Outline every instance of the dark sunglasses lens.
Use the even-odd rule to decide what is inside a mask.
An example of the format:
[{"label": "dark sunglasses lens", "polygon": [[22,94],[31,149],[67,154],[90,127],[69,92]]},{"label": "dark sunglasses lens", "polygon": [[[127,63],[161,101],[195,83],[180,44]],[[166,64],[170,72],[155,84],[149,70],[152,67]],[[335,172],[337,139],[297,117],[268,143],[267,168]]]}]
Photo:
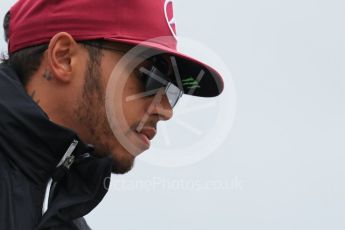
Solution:
[{"label": "dark sunglasses lens", "polygon": [[145,90],[147,91],[158,90],[163,87],[163,88],[169,83],[167,79],[154,65],[150,70],[148,70],[144,68],[140,68],[142,82],[145,86]]},{"label": "dark sunglasses lens", "polygon": [[152,95],[157,92],[162,88],[164,88],[170,104],[172,108],[173,108],[181,97],[183,93],[183,91],[173,84],[170,80],[169,66],[167,62],[161,58],[159,59],[154,59],[152,66],[149,70],[146,68],[140,68],[141,77],[140,77],[146,92]]},{"label": "dark sunglasses lens", "polygon": [[183,93],[178,87],[171,83],[167,85],[165,92],[169,101],[170,104],[172,108],[177,104],[178,100],[182,97]]}]

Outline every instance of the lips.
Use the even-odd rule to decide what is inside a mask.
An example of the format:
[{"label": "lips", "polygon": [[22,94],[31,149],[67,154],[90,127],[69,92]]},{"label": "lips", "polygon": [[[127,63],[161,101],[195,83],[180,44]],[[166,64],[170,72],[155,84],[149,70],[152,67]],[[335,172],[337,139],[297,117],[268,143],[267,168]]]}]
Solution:
[{"label": "lips", "polygon": [[150,145],[150,140],[152,140],[156,134],[156,129],[151,127],[145,127],[141,129],[140,132],[137,132],[140,138],[145,144],[148,148]]}]

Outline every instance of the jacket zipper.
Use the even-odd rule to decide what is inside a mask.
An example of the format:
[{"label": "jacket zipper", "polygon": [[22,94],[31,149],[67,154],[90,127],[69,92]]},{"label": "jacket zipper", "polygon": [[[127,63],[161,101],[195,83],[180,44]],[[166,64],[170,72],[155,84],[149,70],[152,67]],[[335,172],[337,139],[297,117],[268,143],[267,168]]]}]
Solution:
[{"label": "jacket zipper", "polygon": [[[77,140],[73,140],[73,141],[68,148],[60,161],[57,165],[56,168],[63,167],[68,170],[69,170],[72,164],[74,163],[75,157],[75,156],[71,154],[73,153],[78,144],[78,142]],[[57,181],[54,181],[52,177],[48,180],[48,181],[45,192],[45,194],[42,207],[42,217],[48,209],[49,207],[49,203],[55,188]]]}]

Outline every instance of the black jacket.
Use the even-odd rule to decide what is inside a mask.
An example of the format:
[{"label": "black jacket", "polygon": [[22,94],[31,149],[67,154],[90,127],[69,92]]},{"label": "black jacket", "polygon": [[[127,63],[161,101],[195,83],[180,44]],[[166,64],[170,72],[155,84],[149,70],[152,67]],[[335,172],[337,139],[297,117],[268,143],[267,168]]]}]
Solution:
[{"label": "black jacket", "polygon": [[[106,193],[110,180],[112,165],[109,157],[97,157],[92,154],[92,147],[83,143],[73,131],[55,124],[49,120],[47,116],[25,91],[14,70],[4,64],[0,64],[0,230],[15,230],[90,229],[82,217],[87,214],[98,205]],[[42,214],[44,206],[49,208]]]}]

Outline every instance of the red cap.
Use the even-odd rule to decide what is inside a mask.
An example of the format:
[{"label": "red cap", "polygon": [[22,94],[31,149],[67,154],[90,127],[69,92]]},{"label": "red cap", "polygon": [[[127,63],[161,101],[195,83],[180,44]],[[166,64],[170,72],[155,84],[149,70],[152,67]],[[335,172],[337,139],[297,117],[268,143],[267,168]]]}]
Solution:
[{"label": "red cap", "polygon": [[[177,40],[175,23],[173,13],[173,0],[55,0],[19,0],[10,10],[9,42],[8,47],[10,54],[27,47],[48,43],[53,36],[60,32],[68,32],[77,41],[99,39],[104,39],[110,41],[122,42],[137,45],[141,44],[170,54],[176,56],[178,67],[183,85],[184,93],[196,96],[211,97],[219,95],[223,90],[223,81],[219,73],[209,66],[181,53],[176,50]],[[197,78],[201,71],[205,72],[204,76]],[[164,36],[164,39],[152,40],[152,39]]]}]

